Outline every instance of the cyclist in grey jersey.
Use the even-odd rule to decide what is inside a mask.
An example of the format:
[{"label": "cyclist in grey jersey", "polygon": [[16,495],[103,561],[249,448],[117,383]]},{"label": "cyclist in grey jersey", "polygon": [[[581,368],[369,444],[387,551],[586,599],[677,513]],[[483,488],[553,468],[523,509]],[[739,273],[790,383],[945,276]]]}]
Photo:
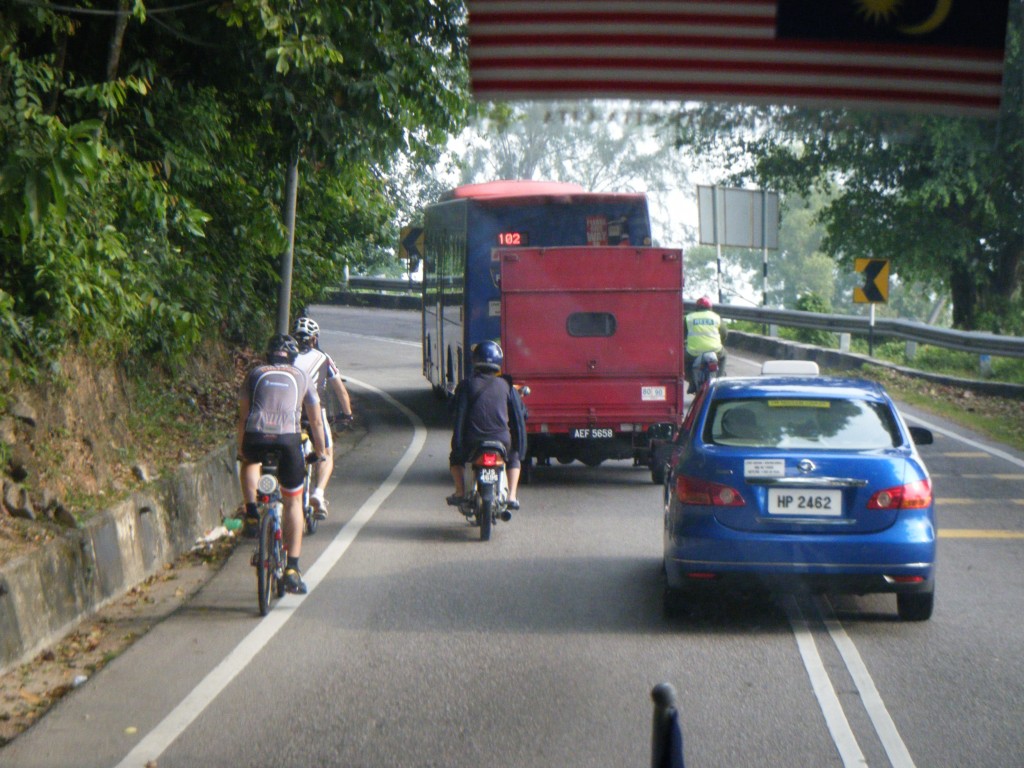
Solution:
[{"label": "cyclist in grey jersey", "polygon": [[319,399],[307,375],[291,364],[299,352],[293,337],[281,335],[273,337],[268,347],[267,364],[256,367],[248,374],[240,392],[237,428],[238,458],[241,463],[240,480],[245,508],[246,534],[254,535],[259,522],[256,500],[256,488],[261,471],[261,462],[270,450],[278,453],[278,473],[283,507],[282,524],[288,559],[282,581],[288,592],[305,594],[307,590],[299,569],[303,528],[302,494],[305,477],[305,458],[302,453],[301,420],[303,410],[311,423],[311,435],[317,456],[322,460],[326,452]]},{"label": "cyclist in grey jersey", "polygon": [[345,423],[351,422],[353,415],[350,397],[339,370],[330,356],[318,347],[319,325],[309,317],[303,316],[296,319],[293,330],[293,335],[299,346],[300,353],[293,364],[307,373],[314,382],[320,399],[326,449],[325,460],[318,467],[316,487],[311,491],[310,502],[318,519],[326,519],[328,503],[324,495],[333,470],[333,441],[326,409],[328,389],[336,396],[342,411],[341,420]]}]

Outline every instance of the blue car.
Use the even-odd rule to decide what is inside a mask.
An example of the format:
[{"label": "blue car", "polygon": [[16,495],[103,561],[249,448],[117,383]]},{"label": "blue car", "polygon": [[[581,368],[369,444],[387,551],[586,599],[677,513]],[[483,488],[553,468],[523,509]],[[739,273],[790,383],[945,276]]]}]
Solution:
[{"label": "blue car", "polygon": [[933,612],[935,582],[936,531],[931,480],[915,445],[932,443],[931,431],[906,425],[885,389],[875,382],[817,375],[816,365],[767,363],[761,377],[713,379],[696,395],[672,447],[665,483],[664,556],[666,613],[678,610],[692,591],[713,585],[858,594],[895,593],[899,618],[910,621],[928,620]]}]

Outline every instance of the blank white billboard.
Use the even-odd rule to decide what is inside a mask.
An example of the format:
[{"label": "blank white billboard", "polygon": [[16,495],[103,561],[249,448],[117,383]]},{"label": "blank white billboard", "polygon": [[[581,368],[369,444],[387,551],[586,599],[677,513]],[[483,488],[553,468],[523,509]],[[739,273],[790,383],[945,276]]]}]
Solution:
[{"label": "blank white billboard", "polygon": [[698,185],[699,239],[701,244],[778,250],[779,204],[778,193],[753,190]]}]

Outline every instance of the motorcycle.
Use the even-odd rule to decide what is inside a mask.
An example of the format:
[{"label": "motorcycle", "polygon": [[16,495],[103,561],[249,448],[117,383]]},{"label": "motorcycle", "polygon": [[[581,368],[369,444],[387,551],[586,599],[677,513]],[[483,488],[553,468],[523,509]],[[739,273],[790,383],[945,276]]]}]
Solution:
[{"label": "motorcycle", "polygon": [[472,495],[465,498],[460,505],[460,511],[472,524],[480,526],[480,541],[488,541],[491,535],[493,524],[499,520],[508,521],[512,518],[507,506],[509,491],[506,470],[506,449],[503,443],[496,441],[484,441],[476,447],[470,461],[474,478],[474,487]]},{"label": "motorcycle", "polygon": [[709,351],[698,355],[691,366],[693,383],[695,390],[699,392],[710,380],[719,376],[719,362],[718,355],[714,352]]}]

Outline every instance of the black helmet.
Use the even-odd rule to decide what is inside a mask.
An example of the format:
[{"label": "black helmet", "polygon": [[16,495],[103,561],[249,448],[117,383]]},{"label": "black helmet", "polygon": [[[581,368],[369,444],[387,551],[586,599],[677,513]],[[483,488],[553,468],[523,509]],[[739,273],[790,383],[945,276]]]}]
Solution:
[{"label": "black helmet", "polygon": [[299,353],[298,345],[292,336],[285,334],[279,334],[272,337],[268,344],[266,356],[269,362],[275,364],[289,364],[293,363]]},{"label": "black helmet", "polygon": [[482,341],[473,348],[472,355],[472,361],[474,368],[479,369],[496,371],[500,370],[503,363],[503,353],[500,345],[492,341]]}]

